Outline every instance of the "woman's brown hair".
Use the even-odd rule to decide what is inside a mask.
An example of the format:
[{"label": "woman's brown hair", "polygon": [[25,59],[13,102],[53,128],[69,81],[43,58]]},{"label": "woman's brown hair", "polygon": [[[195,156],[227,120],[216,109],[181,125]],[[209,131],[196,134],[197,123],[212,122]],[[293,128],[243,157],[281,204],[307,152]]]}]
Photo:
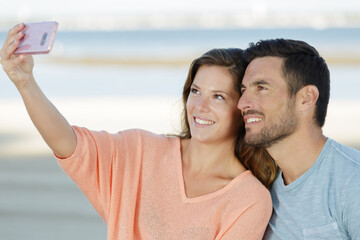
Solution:
[{"label": "woman's brown hair", "polygon": [[[230,73],[233,77],[235,90],[241,95],[240,87],[243,76],[245,72],[245,63],[242,58],[243,50],[235,48],[228,48],[226,49],[212,49],[193,61],[190,67],[186,81],[183,88],[182,98],[183,106],[182,119],[181,124],[182,130],[180,134],[181,138],[186,139],[191,138],[190,126],[188,121],[186,105],[190,92],[191,86],[194,80],[196,74],[200,67],[204,65],[211,66],[218,66],[227,68]],[[253,174],[269,189],[276,176],[279,169],[265,148],[261,148],[249,146],[244,143],[245,129],[243,119],[236,138],[235,147],[235,155],[246,168],[252,171]]]}]

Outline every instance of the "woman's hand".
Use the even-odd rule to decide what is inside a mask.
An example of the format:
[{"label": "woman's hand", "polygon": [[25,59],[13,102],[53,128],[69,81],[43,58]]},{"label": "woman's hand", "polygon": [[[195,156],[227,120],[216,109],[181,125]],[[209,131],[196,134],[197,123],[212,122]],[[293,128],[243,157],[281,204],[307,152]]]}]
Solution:
[{"label": "woman's hand", "polygon": [[23,23],[15,26],[9,31],[6,39],[0,51],[1,62],[3,69],[9,77],[19,90],[26,85],[29,81],[33,79],[33,71],[34,63],[33,59],[31,55],[25,55],[21,54],[21,55],[14,54],[14,52],[20,44],[21,40],[24,36],[24,32],[23,31],[25,26]]}]

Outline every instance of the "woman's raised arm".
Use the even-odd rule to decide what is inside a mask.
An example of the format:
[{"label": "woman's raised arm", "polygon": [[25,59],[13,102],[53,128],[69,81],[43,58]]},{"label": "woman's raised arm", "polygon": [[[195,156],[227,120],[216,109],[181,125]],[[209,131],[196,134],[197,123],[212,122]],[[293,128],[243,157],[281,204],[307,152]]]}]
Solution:
[{"label": "woman's raised arm", "polygon": [[68,157],[73,153],[76,147],[76,136],[68,122],[44,94],[34,79],[33,72],[34,62],[31,55],[16,55],[14,52],[20,43],[20,41],[24,35],[22,31],[24,28],[24,24],[19,24],[10,30],[1,50],[0,49],[1,62],[3,69],[17,88],[22,97],[24,104],[31,119],[37,129],[47,144],[58,157]]}]

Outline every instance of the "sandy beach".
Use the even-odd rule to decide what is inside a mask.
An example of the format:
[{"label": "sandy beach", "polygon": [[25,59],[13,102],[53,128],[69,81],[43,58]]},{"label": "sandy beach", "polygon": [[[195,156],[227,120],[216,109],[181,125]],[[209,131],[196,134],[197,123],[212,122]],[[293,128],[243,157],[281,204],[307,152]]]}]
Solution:
[{"label": "sandy beach", "polygon": [[[104,97],[82,98],[56,98],[51,100],[72,125],[84,126],[93,130],[105,130],[111,132],[115,132],[131,128],[140,128],[160,134],[177,133],[180,125],[180,116],[182,108],[181,99],[174,97],[166,97]],[[21,99],[8,99],[4,100],[0,100],[0,111],[5,114],[2,116],[0,128],[0,159],[6,157],[10,157],[47,155],[51,153],[32,124],[26,112]],[[326,136],[353,147],[360,147],[360,127],[357,125],[360,121],[360,111],[356,111],[360,104],[360,100],[330,100],[326,121],[323,131]]]},{"label": "sandy beach", "polygon": [[[101,239],[106,239],[106,227],[104,223],[73,182],[60,169],[51,153],[33,126],[26,112],[21,99],[0,100],[0,112],[2,112],[0,132],[0,239],[14,240],[20,239],[35,240],[50,239],[54,240],[61,239],[86,239],[90,240]],[[51,99],[72,125],[84,126],[96,130],[105,130],[112,132],[130,128],[140,128],[159,133],[176,133],[179,128],[179,113],[181,109],[181,101],[174,97],[157,97],[147,98],[129,97],[125,98],[107,97],[98,97],[94,98],[65,98]],[[353,111],[359,107],[360,101],[347,101],[331,101],[329,106],[328,115],[324,131],[327,136],[360,149],[360,129],[357,125],[360,121],[360,111]]]},{"label": "sandy beach", "polygon": [[64,174],[58,166],[54,158],[50,155],[45,156],[11,157],[1,157],[0,164],[0,239],[9,240],[60,240],[67,239],[71,240],[80,239],[88,239],[93,240],[106,239],[106,228],[105,224],[73,182]]},{"label": "sandy beach", "polygon": [[[105,130],[111,132],[115,132],[126,129],[133,128],[139,128],[148,130],[157,133],[175,133],[178,129],[178,118],[181,107],[181,100],[174,97],[129,97],[125,98],[107,97],[95,97],[93,98],[54,98],[50,99],[71,125],[84,126],[93,130]],[[23,156],[49,154],[49,150],[34,127],[27,114],[21,99],[11,99],[9,100],[0,100],[0,111],[7,114],[2,118],[0,128],[0,156]]]}]

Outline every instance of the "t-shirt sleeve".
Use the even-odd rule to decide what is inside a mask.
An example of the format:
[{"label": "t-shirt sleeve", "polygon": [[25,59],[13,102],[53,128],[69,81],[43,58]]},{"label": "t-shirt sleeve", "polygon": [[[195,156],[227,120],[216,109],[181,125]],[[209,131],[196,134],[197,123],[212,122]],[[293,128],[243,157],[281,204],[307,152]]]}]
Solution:
[{"label": "t-shirt sleeve", "polygon": [[346,189],[343,196],[343,208],[344,210],[342,215],[346,233],[350,239],[360,239],[360,203],[359,199],[360,193],[360,172],[356,172],[351,179],[347,185]]},{"label": "t-shirt sleeve", "polygon": [[[77,145],[74,153],[69,157],[65,159],[57,158],[59,164],[66,173],[79,187],[106,223],[110,209],[111,199],[115,196],[119,196],[119,192],[114,192],[114,189],[121,188],[122,180],[120,176],[124,176],[124,172],[126,167],[126,160],[129,155],[128,153],[129,135],[127,132],[120,132],[117,134],[110,134],[104,131],[91,131],[85,128],[73,127],[77,140]],[[118,146],[116,151],[114,147],[115,143]],[[112,180],[117,179],[116,183]]]}]

